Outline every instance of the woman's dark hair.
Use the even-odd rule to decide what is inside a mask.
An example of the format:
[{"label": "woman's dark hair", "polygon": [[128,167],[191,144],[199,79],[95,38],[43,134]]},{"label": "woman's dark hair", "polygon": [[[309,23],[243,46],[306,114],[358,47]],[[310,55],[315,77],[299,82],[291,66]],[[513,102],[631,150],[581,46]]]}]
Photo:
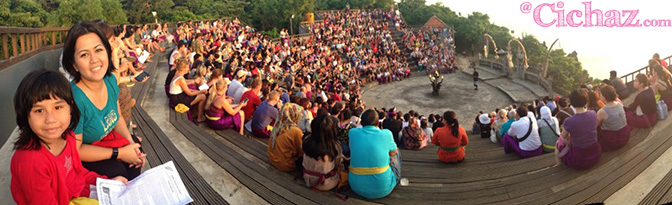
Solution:
[{"label": "woman's dark hair", "polygon": [[636,76],[635,82],[636,81],[640,84],[645,87],[648,86],[649,86],[648,78],[647,78],[646,74],[643,74],[641,73],[637,75]]},{"label": "woman's dark hair", "polygon": [[312,134],[306,138],[302,145],[302,149],[307,156],[317,160],[321,160],[324,155],[329,156],[329,160],[334,160],[338,154],[338,150],[336,146],[340,146],[336,142],[335,138],[336,138],[335,122],[333,121],[331,116],[325,115],[320,116],[312,120],[311,125]]},{"label": "woman's dark hair", "polygon": [[434,114],[430,114],[428,117],[428,122],[432,123],[436,122],[435,121],[434,115],[435,116]]},{"label": "woman's dark hair", "polygon": [[447,126],[451,127],[451,131],[453,136],[457,138],[459,138],[459,122],[457,118],[456,117],[456,113],[452,111],[446,111],[445,113],[444,111],[443,117],[446,122],[446,126]]},{"label": "woman's dark hair", "polygon": [[90,33],[94,33],[100,38],[101,42],[106,50],[108,61],[108,67],[105,75],[109,76],[115,68],[112,62],[111,54],[112,50],[110,45],[107,39],[103,33],[93,22],[87,21],[83,21],[78,24],[74,25],[68,32],[68,34],[64,43],[63,53],[62,64],[66,71],[74,78],[73,82],[78,83],[81,79],[81,74],[75,70],[74,66],[75,60],[75,49],[76,43],[78,38],[82,36]]},{"label": "woman's dark hair", "polygon": [[373,109],[368,109],[362,113],[361,118],[361,125],[364,126],[376,126],[379,120],[377,111]]},{"label": "woman's dark hair", "polygon": [[422,119],[420,123],[420,127],[423,129],[426,129],[428,125],[427,119]]},{"label": "woman's dark hair", "polygon": [[588,98],[588,93],[587,89],[580,88],[573,90],[569,97],[570,99],[570,104],[575,107],[583,107],[587,104]]},{"label": "woman's dark hair", "polygon": [[316,115],[319,116],[329,115],[329,113],[327,109],[323,107],[320,107],[317,111]]},{"label": "woman's dark hair", "polygon": [[609,85],[605,85],[600,88],[600,91],[602,95],[606,100],[607,102],[611,102],[616,100],[617,96],[618,96],[613,86]]},{"label": "woman's dark hair", "polygon": [[342,121],[346,120],[349,120],[353,115],[352,116],[352,111],[349,109],[344,109],[339,116],[340,119],[338,119]]},{"label": "woman's dark hair", "polygon": [[664,82],[666,87],[667,88],[669,89],[672,85],[670,81],[670,77],[664,69],[666,69],[661,65],[655,65],[653,68],[659,80]]},{"label": "woman's dark hair", "polygon": [[41,139],[34,133],[29,124],[28,120],[30,112],[34,104],[47,99],[60,99],[64,101],[70,106],[71,112],[71,119],[70,124],[62,135],[63,140],[77,125],[80,117],[80,112],[74,100],[70,83],[65,78],[62,74],[56,71],[41,69],[30,73],[25,76],[21,82],[14,96],[14,105],[16,117],[16,121],[20,131],[18,139],[14,144],[14,150],[37,150],[41,148]]},{"label": "woman's dark hair", "polygon": [[102,21],[96,21],[95,24],[101,31],[106,36],[105,40],[106,40],[115,36],[114,33],[114,29],[110,26],[104,22]]}]

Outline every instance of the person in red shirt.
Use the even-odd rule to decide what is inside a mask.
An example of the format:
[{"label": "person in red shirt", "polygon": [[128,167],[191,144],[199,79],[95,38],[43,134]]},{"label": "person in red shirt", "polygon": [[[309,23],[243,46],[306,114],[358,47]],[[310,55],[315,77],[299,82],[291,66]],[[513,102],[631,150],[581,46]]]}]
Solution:
[{"label": "person in red shirt", "polygon": [[261,94],[262,84],[262,80],[257,78],[257,79],[253,80],[251,84],[251,90],[249,90],[243,94],[241,98],[241,102],[247,100],[248,100],[247,105],[242,108],[245,114],[245,118],[248,122],[252,117],[256,108],[261,104],[261,100],[259,97],[260,92]]},{"label": "person in red shirt", "polygon": [[[15,152],[10,162],[11,181],[10,188],[14,201],[18,204],[67,204],[73,199],[82,201],[91,199],[76,199],[82,197],[89,197],[90,191],[90,185],[96,185],[96,178],[108,178],[83,168],[79,155],[73,130],[79,121],[80,113],[78,108],[75,104],[71,86],[62,74],[56,71],[39,70],[28,74],[21,82],[14,97],[14,105],[20,132],[18,139],[14,144]],[[121,175],[112,179],[128,184],[128,180]]]}]

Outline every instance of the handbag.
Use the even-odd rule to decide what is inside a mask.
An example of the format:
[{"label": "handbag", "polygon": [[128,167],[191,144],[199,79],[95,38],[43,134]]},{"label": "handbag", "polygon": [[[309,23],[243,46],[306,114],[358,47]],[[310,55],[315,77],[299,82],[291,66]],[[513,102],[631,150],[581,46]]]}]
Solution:
[{"label": "handbag", "polygon": [[656,103],[656,104],[658,119],[659,120],[664,120],[667,118],[668,114],[667,104],[662,100],[661,100]]},{"label": "handbag", "polygon": [[490,139],[492,143],[497,143],[497,137],[495,133],[496,133],[494,129],[491,129],[490,135]]}]

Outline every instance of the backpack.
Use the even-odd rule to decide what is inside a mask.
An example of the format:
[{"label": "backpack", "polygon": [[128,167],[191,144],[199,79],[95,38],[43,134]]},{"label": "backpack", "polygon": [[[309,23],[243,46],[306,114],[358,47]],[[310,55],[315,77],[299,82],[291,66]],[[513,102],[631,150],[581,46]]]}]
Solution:
[{"label": "backpack", "polygon": [[656,104],[658,119],[659,120],[664,120],[667,118],[668,114],[668,107],[666,103],[662,100],[661,100],[656,103]]}]

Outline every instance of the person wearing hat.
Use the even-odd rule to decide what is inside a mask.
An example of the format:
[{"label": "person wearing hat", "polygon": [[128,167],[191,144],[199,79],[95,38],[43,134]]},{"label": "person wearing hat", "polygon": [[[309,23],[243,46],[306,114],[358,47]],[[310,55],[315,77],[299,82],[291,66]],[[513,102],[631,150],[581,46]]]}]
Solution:
[{"label": "person wearing hat", "polygon": [[[229,87],[227,92],[226,95],[234,98],[234,99],[233,103],[237,103],[239,102],[243,92],[239,91],[244,88],[242,82],[244,82],[247,75],[247,72],[242,69],[237,71],[235,76]],[[237,93],[240,93],[240,95],[236,96]]]},{"label": "person wearing hat", "polygon": [[481,136],[481,138],[490,138],[491,132],[491,119],[486,112],[485,114],[481,114],[478,118],[477,124],[478,124]]},{"label": "person wearing hat", "polygon": [[516,153],[522,158],[527,158],[541,155],[543,151],[541,140],[539,135],[537,122],[533,113],[528,110],[527,106],[520,106],[516,111],[516,121],[512,123],[510,128],[502,140],[503,147],[506,154],[512,153]]}]

